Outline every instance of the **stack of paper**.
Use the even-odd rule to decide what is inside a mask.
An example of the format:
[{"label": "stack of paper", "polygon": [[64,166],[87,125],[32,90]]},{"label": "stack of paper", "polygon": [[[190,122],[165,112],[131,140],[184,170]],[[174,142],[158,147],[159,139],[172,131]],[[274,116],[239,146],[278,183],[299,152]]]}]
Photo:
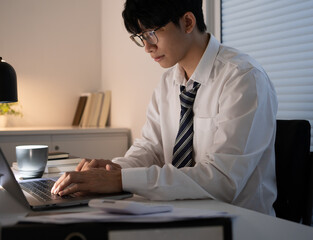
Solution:
[{"label": "stack of paper", "polygon": [[[61,172],[74,171],[79,162],[83,159],[75,157],[74,157],[71,157],[63,159],[48,160],[46,168],[44,173],[57,173]],[[12,167],[13,169],[19,171],[17,162],[13,162]]]},{"label": "stack of paper", "polygon": [[45,171],[45,173],[54,173],[63,172],[74,171],[79,162],[83,159],[75,157],[68,157],[70,158],[62,159],[48,160],[47,165]]}]

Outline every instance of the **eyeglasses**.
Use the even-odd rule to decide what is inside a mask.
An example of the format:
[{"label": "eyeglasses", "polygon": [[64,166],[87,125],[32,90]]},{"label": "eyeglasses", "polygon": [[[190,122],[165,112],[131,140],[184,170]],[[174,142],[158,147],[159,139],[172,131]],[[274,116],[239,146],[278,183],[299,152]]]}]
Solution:
[{"label": "eyeglasses", "polygon": [[134,34],[130,36],[131,40],[135,42],[137,46],[142,47],[146,46],[145,45],[143,40],[147,41],[150,44],[156,44],[158,43],[158,39],[155,33],[155,32],[161,28],[162,27],[159,27],[155,29],[150,31],[145,31],[140,34]]}]

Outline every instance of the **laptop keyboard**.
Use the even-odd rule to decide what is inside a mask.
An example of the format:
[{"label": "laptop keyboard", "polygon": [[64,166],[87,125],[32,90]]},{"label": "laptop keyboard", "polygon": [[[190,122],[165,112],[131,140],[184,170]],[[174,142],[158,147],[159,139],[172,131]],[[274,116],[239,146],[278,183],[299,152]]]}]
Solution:
[{"label": "laptop keyboard", "polygon": [[50,191],[56,181],[50,179],[46,179],[45,180],[26,182],[19,182],[20,185],[22,189],[35,197],[39,200],[44,201],[48,201],[56,199],[60,199],[69,198],[72,196],[67,196],[61,197],[58,195],[52,194]]}]

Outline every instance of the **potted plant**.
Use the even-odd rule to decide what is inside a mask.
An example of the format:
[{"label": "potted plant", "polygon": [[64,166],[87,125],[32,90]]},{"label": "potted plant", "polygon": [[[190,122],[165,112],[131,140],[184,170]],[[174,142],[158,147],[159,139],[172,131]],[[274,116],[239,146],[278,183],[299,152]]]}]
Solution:
[{"label": "potted plant", "polygon": [[18,110],[13,107],[17,105],[17,103],[0,103],[0,127],[5,127],[7,123],[7,116],[11,115],[16,116],[22,116],[22,113]]}]

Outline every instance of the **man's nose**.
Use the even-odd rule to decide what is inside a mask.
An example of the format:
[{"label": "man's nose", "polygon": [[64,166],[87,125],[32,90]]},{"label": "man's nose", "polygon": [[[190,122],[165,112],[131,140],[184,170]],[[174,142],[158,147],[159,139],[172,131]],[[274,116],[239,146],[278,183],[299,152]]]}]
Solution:
[{"label": "man's nose", "polygon": [[145,51],[148,53],[150,53],[154,51],[156,47],[156,45],[154,44],[152,44],[148,42],[145,40],[143,40],[145,45]]}]

